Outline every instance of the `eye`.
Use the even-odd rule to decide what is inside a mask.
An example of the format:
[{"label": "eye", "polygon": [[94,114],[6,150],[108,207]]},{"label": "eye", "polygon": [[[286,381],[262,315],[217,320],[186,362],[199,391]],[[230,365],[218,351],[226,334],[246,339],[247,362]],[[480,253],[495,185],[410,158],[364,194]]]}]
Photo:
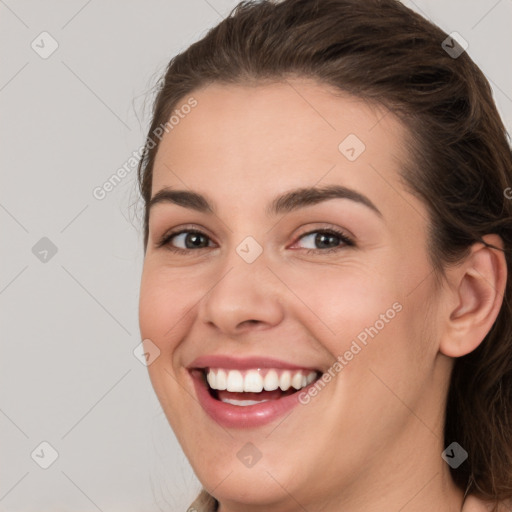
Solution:
[{"label": "eye", "polygon": [[[160,241],[156,243],[157,248],[165,247],[173,252],[180,253],[186,253],[194,250],[212,247],[209,244],[211,241],[210,237],[201,231],[196,229],[182,229],[164,234]],[[317,245],[319,247],[305,248],[307,253],[325,253],[340,250],[345,246],[355,246],[354,241],[347,235],[341,231],[333,228],[311,231],[300,236],[298,240],[307,240],[309,244]],[[178,244],[182,247],[177,246]]]},{"label": "eye", "polygon": [[[210,239],[206,234],[199,230],[195,229],[181,229],[183,230],[167,233],[165,234],[157,244],[157,248],[165,246],[173,252],[184,253],[191,249],[200,249],[208,247],[208,242]],[[176,244],[179,244],[183,247],[176,247]]]},{"label": "eye", "polygon": [[299,237],[299,240],[306,240],[309,245],[318,246],[316,247],[306,247],[306,252],[324,253],[339,250],[346,246],[354,246],[355,244],[353,240],[343,232],[333,228],[325,229],[308,232]]}]

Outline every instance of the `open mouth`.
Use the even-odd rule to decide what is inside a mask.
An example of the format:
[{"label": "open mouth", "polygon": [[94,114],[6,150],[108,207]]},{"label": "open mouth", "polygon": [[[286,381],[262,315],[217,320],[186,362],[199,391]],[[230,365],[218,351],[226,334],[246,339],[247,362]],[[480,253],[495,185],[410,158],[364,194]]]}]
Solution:
[{"label": "open mouth", "polygon": [[292,370],[268,368],[263,368],[243,370],[215,368],[202,368],[197,370],[201,371],[202,380],[212,398],[221,402],[241,407],[256,405],[264,402],[278,400],[296,393],[313,383],[321,377],[321,372],[317,370]]}]

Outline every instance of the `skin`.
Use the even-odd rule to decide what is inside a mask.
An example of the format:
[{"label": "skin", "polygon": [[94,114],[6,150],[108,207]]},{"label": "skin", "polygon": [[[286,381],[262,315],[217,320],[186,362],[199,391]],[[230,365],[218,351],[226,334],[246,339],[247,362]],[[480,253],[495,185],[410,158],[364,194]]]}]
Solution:
[{"label": "skin", "polygon": [[[151,339],[162,353],[147,369],[166,416],[201,483],[220,501],[220,512],[251,511],[285,512],[306,509],[310,512],[400,510],[404,512],[461,511],[464,493],[454,485],[443,458],[443,411],[453,359],[474,350],[491,327],[499,311],[506,278],[504,254],[477,243],[463,263],[449,269],[443,286],[437,289],[427,254],[428,213],[425,205],[405,190],[398,177],[399,164],[407,158],[403,144],[407,131],[391,113],[311,81],[297,79],[265,85],[211,85],[192,93],[199,104],[161,140],[154,168],[152,195],[164,187],[197,191],[216,204],[216,214],[201,213],[168,202],[153,206],[149,220],[149,238],[141,282],[139,317],[142,339]],[[373,325],[397,301],[403,307],[309,404],[296,407],[286,418],[252,429],[225,429],[209,418],[198,403],[187,367],[197,357],[204,354],[263,355],[327,371],[363,329]],[[340,184],[365,194],[379,209],[383,218],[364,205],[348,199],[334,199],[277,216],[268,216],[264,209],[275,196],[294,188]],[[183,226],[199,229],[205,234],[204,247],[179,254],[155,245],[166,232]],[[347,246],[337,238],[338,250],[327,253],[308,232],[335,227],[352,237],[356,246]],[[366,150],[351,163],[337,148],[351,132],[364,142]],[[264,250],[253,263],[245,263],[235,249],[246,236],[252,236]],[[257,464],[247,469],[236,454],[249,441],[263,454]],[[465,502],[464,511],[488,510],[473,496]],[[168,243],[187,251],[183,235]],[[500,238],[489,234],[486,240],[500,246]]]}]

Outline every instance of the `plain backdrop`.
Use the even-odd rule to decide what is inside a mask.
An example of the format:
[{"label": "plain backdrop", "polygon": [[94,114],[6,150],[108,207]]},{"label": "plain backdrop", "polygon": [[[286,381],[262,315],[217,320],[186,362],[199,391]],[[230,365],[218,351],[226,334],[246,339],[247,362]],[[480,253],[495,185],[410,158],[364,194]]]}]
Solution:
[{"label": "plain backdrop", "polygon": [[[92,194],[139,149],[145,138],[153,96],[151,91],[171,57],[188,46],[224,17],[237,2],[225,0],[109,0],[80,0],[57,1],[0,0],[0,184],[1,260],[0,285],[1,342],[0,365],[0,511],[46,512],[73,511],[185,511],[200,487],[167,422],[151,386],[146,368],[133,352],[141,341],[138,326],[138,290],[143,259],[140,211],[134,169],[101,200]],[[501,113],[509,130],[512,122],[512,78],[510,60],[512,45],[512,0],[418,0],[404,2],[441,26],[448,33],[458,31],[469,43],[468,52],[490,80]]]}]

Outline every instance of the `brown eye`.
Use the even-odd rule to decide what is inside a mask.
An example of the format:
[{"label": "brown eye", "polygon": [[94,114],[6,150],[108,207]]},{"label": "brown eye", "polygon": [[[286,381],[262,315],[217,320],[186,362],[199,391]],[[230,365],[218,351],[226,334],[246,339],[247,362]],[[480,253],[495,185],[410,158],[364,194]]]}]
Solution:
[{"label": "brown eye", "polygon": [[341,249],[345,246],[353,246],[355,245],[351,238],[350,238],[342,232],[334,229],[326,229],[320,230],[312,231],[302,235],[298,240],[308,240],[308,243],[314,247],[305,247],[308,253],[311,251],[316,252],[328,252]]},{"label": "brown eye", "polygon": [[[188,250],[201,249],[209,246],[209,237],[201,231],[189,229],[187,230],[183,230],[176,232],[167,233],[158,244],[158,248],[164,246],[173,251],[178,252],[185,252]],[[176,243],[182,246],[180,247],[176,247]]]},{"label": "brown eye", "polygon": [[[210,237],[201,231],[194,229],[184,229],[177,231],[165,234],[157,245],[157,247],[164,247],[174,252],[181,253],[186,253],[192,250],[203,249],[211,246],[211,241]],[[324,253],[332,251],[341,250],[343,247],[356,245],[352,239],[342,232],[332,228],[330,229],[316,230],[300,235],[299,240],[311,239],[308,242],[315,247],[305,247],[307,253],[311,252]]]}]

